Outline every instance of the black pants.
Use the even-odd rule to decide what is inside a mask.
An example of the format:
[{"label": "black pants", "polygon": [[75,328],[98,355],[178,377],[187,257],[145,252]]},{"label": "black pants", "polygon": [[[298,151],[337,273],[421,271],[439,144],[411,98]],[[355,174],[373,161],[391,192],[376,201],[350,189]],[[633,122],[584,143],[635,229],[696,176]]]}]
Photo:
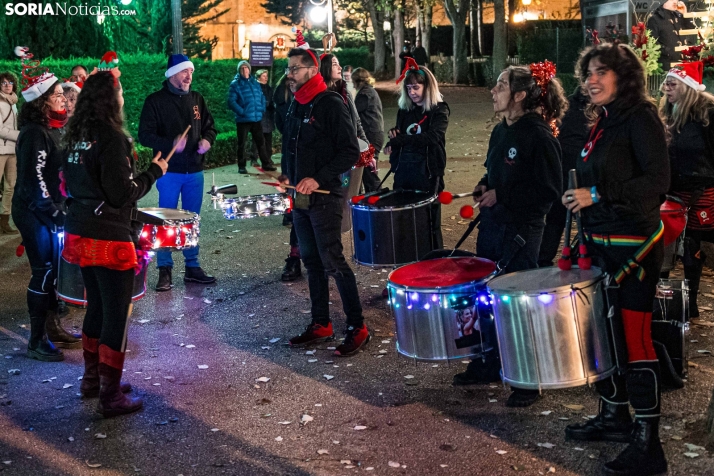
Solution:
[{"label": "black pants", "polygon": [[31,267],[31,277],[27,290],[27,300],[30,317],[44,317],[49,310],[56,310],[58,305],[56,290],[56,275],[59,252],[59,239],[58,234],[53,232],[49,225],[39,219],[35,213],[26,208],[14,206],[12,210],[13,220],[21,235],[23,244]]},{"label": "black pants", "polygon": [[[264,143],[264,147],[268,157],[272,157],[273,151],[273,136],[272,131],[268,133],[263,133]],[[257,161],[259,155],[257,146],[255,140],[252,140],[250,156],[251,160]]]},{"label": "black pants", "polygon": [[539,253],[538,262],[539,267],[552,266],[556,257],[560,242],[564,232],[567,210],[559,199],[553,203],[549,212],[546,216],[542,239]]},{"label": "black pants", "polygon": [[[608,297],[611,305],[615,301],[615,308],[621,310],[621,320],[615,322],[619,325],[621,321],[624,340],[615,338],[616,353],[621,356],[627,355],[627,369],[624,375],[616,374],[595,384],[596,389],[602,398],[610,403],[624,405],[629,404],[634,408],[636,417],[643,418],[659,417],[660,413],[660,376],[659,365],[652,346],[650,320],[643,320],[632,323],[632,319],[638,319],[643,314],[648,314],[651,319],[655,294],[663,259],[664,249],[662,238],[642,260],[640,265],[646,274],[642,282],[635,276],[636,269],[622,281],[617,288],[608,290]],[[588,252],[593,256],[593,265],[600,267],[612,275],[637,251],[638,246],[604,246],[588,243]],[[650,358],[642,358],[643,354],[649,354]]]},{"label": "black pants", "polygon": [[264,142],[265,138],[262,131],[262,127],[260,122],[251,122],[249,123],[236,123],[238,148],[238,155],[237,159],[239,168],[243,168],[246,166],[245,149],[245,145],[248,133],[250,133],[254,142],[257,146],[262,166],[272,165],[271,158],[267,153]]},{"label": "black pants", "polygon": [[308,274],[308,282],[311,304],[312,321],[325,325],[330,321],[329,312],[329,288],[328,275],[334,278],[343,303],[343,309],[347,317],[347,326],[361,327],[364,321],[355,276],[344,256],[341,238],[342,206],[340,197],[329,195],[313,197],[313,203],[309,209],[293,209],[293,227],[296,231],[302,259]]},{"label": "black pants", "polygon": [[119,271],[97,266],[81,268],[87,297],[87,308],[83,325],[83,333],[89,337],[99,339],[99,344],[105,344],[113,350],[124,353],[126,346],[126,334],[134,281],[134,269]]},{"label": "black pants", "polygon": [[[493,210],[484,207],[481,211],[481,220],[478,226],[479,231],[477,239],[476,252],[477,256],[497,262],[503,259],[510,260],[506,268],[506,273],[536,268],[538,267],[538,256],[545,224],[525,224],[501,223],[494,216]],[[525,245],[520,248],[514,242],[515,235],[520,235],[525,241]]]}]

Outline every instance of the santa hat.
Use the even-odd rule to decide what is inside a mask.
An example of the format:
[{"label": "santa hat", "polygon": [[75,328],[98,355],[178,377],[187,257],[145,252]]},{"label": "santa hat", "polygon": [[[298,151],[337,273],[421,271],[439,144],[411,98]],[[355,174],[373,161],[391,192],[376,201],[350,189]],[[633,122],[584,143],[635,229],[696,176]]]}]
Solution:
[{"label": "santa hat", "polygon": [[61,84],[61,87],[65,90],[69,89],[73,90],[77,93],[80,93],[83,83],[81,82],[76,82],[69,79],[65,79]]},{"label": "santa hat", "polygon": [[305,41],[304,37],[301,30],[297,29],[299,30],[296,30],[296,47],[299,48],[309,50],[310,48],[309,44]]},{"label": "santa hat", "polygon": [[700,92],[705,90],[706,86],[702,84],[704,67],[701,61],[689,62],[679,64],[673,68],[668,72],[667,77],[673,77],[681,81],[686,85]]},{"label": "santa hat", "polygon": [[20,46],[14,49],[15,54],[21,58],[22,64],[22,77],[21,82],[23,86],[22,95],[28,103],[40,97],[52,87],[58,80],[56,76],[50,72],[48,68],[41,66],[40,60],[32,60],[33,54],[29,52],[29,48]]},{"label": "santa hat", "polygon": [[169,57],[168,61],[167,70],[165,73],[165,77],[168,78],[188,68],[195,69],[194,65],[186,55],[180,54],[174,54]]}]

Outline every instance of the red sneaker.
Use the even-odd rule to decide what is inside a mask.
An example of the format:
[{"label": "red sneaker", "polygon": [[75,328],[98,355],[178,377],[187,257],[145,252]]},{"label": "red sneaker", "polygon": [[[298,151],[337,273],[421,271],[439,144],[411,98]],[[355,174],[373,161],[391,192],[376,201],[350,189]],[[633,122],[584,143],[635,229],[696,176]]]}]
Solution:
[{"label": "red sneaker", "polygon": [[363,325],[358,328],[351,326],[345,332],[345,338],[342,344],[335,350],[334,355],[339,356],[348,356],[355,353],[369,341],[371,337],[367,328],[366,325]]},{"label": "red sneaker", "polygon": [[330,321],[327,326],[316,323],[312,323],[307,327],[306,331],[299,335],[290,339],[289,343],[291,347],[297,347],[326,341],[332,339],[334,336],[332,324]]}]

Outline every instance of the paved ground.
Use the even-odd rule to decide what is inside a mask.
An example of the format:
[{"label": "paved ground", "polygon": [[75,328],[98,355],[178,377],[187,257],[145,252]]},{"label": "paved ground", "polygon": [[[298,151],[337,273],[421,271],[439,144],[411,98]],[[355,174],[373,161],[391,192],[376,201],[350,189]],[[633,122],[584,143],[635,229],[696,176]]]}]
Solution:
[{"label": "paved ground", "polygon": [[[380,295],[388,274],[380,269],[356,267],[366,317],[375,337],[365,351],[348,359],[333,358],[327,344],[317,347],[314,356],[285,347],[286,340],[307,325],[309,304],[305,279],[288,285],[279,281],[289,233],[277,217],[230,222],[206,203],[202,219],[201,253],[203,266],[219,278],[214,287],[186,286],[176,272],[176,288],[162,295],[151,291],[137,303],[131,321],[125,377],[145,400],[145,410],[135,415],[106,420],[94,413],[95,401],[84,401],[77,396],[82,367],[81,351],[67,351],[65,363],[41,363],[25,358],[24,351],[29,325],[24,299],[30,268],[13,254],[20,239],[0,234],[0,473],[11,475],[274,475],[401,474],[406,475],[597,474],[601,464],[615,456],[624,446],[613,444],[578,444],[562,439],[565,425],[597,413],[595,393],[586,387],[545,393],[538,403],[527,409],[506,409],[503,405],[509,392],[500,385],[454,388],[450,378],[466,364],[416,364],[396,354],[393,321]],[[664,393],[662,438],[671,464],[670,474],[714,474],[710,453],[696,449],[697,458],[687,458],[685,443],[702,445],[703,416],[711,393],[714,366],[710,355],[696,352],[713,348],[709,327],[693,327],[690,378],[684,390]],[[482,174],[491,113],[490,96],[483,89],[445,88],[452,113],[448,136],[447,190],[468,191]],[[234,166],[216,170],[216,184],[238,183],[242,195],[269,191],[258,176],[239,177]],[[459,203],[444,208],[443,219],[446,243],[452,247],[466,226],[457,216]],[[333,316],[339,334],[344,328],[338,294],[332,286]],[[395,121],[394,101],[385,96],[387,127]],[[64,323],[81,327],[82,311],[74,308]],[[156,205],[155,193],[141,202],[145,206]],[[701,321],[712,327],[712,312],[706,312]],[[148,280],[152,286],[158,275],[152,266]],[[177,272],[183,269],[181,256],[175,255]],[[205,173],[207,190],[213,170]],[[19,375],[9,375],[9,369],[20,369]]]}]

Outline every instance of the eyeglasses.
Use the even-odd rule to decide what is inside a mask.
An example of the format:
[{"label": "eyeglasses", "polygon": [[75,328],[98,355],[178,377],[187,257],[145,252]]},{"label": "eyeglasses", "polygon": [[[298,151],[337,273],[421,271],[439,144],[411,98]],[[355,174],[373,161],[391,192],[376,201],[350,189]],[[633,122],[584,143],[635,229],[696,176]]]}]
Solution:
[{"label": "eyeglasses", "polygon": [[3,86],[13,86],[14,84],[14,82],[7,81],[4,81],[0,84]]},{"label": "eyeglasses", "polygon": [[291,67],[287,67],[285,70],[285,74],[288,75],[292,74],[292,75],[296,74],[297,71],[301,69],[316,67],[314,66],[295,66]]},{"label": "eyeglasses", "polygon": [[666,89],[675,89],[677,85],[677,81],[665,81],[663,84],[663,88]]}]

